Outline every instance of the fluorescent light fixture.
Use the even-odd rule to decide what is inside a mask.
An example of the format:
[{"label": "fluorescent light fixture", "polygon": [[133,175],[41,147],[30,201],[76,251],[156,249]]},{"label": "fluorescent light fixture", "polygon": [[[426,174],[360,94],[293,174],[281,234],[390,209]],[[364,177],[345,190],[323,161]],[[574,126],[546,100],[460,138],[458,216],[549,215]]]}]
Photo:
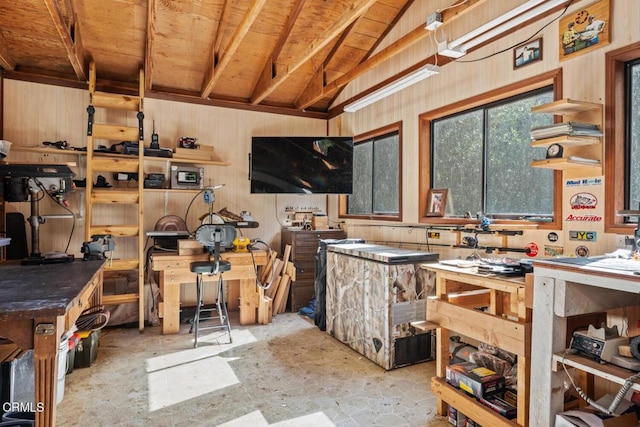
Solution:
[{"label": "fluorescent light fixture", "polygon": [[423,67],[377,90],[344,107],[344,112],[355,112],[386,97],[410,86],[431,76],[439,73],[439,67],[431,64],[428,64]]},{"label": "fluorescent light fixture", "polygon": [[[553,8],[566,2],[566,0],[547,0],[541,5],[518,15],[512,19],[501,24],[488,31],[487,31],[465,43],[461,47],[465,50],[469,50],[478,45],[492,38],[504,33],[521,24],[548,11]],[[459,40],[464,39],[469,40],[465,35],[449,44],[449,46],[456,45],[460,45]]]},{"label": "fluorescent light fixture", "polygon": [[460,58],[466,54],[466,50],[463,46],[453,47],[450,43],[448,45],[446,41],[442,43],[438,43],[438,54],[452,58]]},{"label": "fluorescent light fixture", "polygon": [[526,11],[542,3],[547,0],[531,0],[484,24],[449,43],[449,47],[457,47],[487,31],[491,30],[497,26],[506,22]]}]

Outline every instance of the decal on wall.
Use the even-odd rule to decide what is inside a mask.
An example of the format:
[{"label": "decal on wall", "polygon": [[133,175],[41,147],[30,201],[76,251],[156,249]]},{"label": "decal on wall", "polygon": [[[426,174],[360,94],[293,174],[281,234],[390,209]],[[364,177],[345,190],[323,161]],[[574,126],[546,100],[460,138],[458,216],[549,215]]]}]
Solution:
[{"label": "decal on wall", "polygon": [[544,255],[547,256],[559,256],[564,254],[564,248],[560,246],[556,246],[546,245],[544,247]]},{"label": "decal on wall", "polygon": [[427,233],[427,237],[430,239],[440,239],[440,232],[434,232],[430,231],[428,232]]},{"label": "decal on wall", "polygon": [[575,251],[576,256],[581,257],[588,257],[589,255],[589,249],[585,246],[581,245],[576,248]]},{"label": "decal on wall", "polygon": [[558,241],[559,238],[557,233],[553,232],[551,232],[547,235],[547,239],[551,242],[555,242]]},{"label": "decal on wall", "polygon": [[584,192],[580,192],[573,195],[570,199],[570,204],[572,209],[595,209],[597,205],[597,198],[593,194]]},{"label": "decal on wall", "polygon": [[528,257],[533,257],[537,256],[539,249],[536,243],[532,242],[530,242],[525,245],[525,252]]},{"label": "decal on wall", "polygon": [[589,178],[587,179],[571,179],[566,181],[566,186],[569,187],[583,186],[596,185],[602,185],[603,183],[603,179],[601,178]]},{"label": "decal on wall", "polygon": [[576,241],[595,242],[597,241],[597,232],[593,231],[569,231],[569,239],[572,240]]},{"label": "decal on wall", "polygon": [[603,218],[601,216],[590,214],[581,215],[577,215],[569,214],[565,219],[565,221],[586,222],[598,222],[602,221]]}]

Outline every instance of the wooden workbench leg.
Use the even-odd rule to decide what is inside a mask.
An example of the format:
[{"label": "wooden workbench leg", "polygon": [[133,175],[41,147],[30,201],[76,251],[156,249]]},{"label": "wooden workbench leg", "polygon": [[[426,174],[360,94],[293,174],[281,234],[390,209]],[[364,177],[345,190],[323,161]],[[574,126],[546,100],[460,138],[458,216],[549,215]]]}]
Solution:
[{"label": "wooden workbench leg", "polygon": [[257,297],[258,295],[254,278],[248,279],[240,279],[240,301],[239,310],[240,324],[245,325],[256,324],[258,320],[258,311],[259,302]]},{"label": "wooden workbench leg", "polygon": [[56,417],[57,381],[57,371],[58,355],[60,344],[60,337],[63,332],[64,326],[64,317],[54,318],[39,318],[34,320],[34,360],[35,382],[35,395],[34,408],[36,412],[35,416],[36,420],[35,426],[40,427],[45,427],[54,426]]},{"label": "wooden workbench leg", "polygon": [[[160,289],[163,300],[162,327],[162,331],[163,335],[170,334],[175,334],[179,333],[180,323],[180,283],[173,283],[169,280],[165,280],[165,271],[160,271]],[[195,286],[195,282],[193,284],[189,286]]]},{"label": "wooden workbench leg", "polygon": [[[450,336],[449,330],[444,328],[436,328],[436,376],[440,378],[446,378],[446,367],[449,363],[449,358],[450,350],[449,346]],[[443,400],[438,398],[437,401],[437,414],[443,416],[447,416],[448,410],[448,406]]]},{"label": "wooden workbench leg", "polygon": [[225,288],[226,294],[226,298],[227,306],[229,311],[235,311],[239,309],[240,301],[239,303],[240,297],[240,286],[238,280],[228,280],[224,283],[228,286]]},{"label": "wooden workbench leg", "polygon": [[528,357],[518,356],[517,375],[517,409],[518,407],[517,419],[518,425],[523,426],[528,425],[529,407],[529,397],[530,375],[530,361]]},{"label": "wooden workbench leg", "polygon": [[536,275],[534,281],[533,310],[537,314],[532,326],[531,364],[529,369],[536,374],[535,384],[530,386],[530,413],[529,426],[547,426],[554,425],[555,414],[563,411],[564,393],[563,380],[564,372],[554,372],[554,364],[552,356],[555,351],[559,351],[565,348],[567,322],[565,317],[556,316],[554,311],[555,297],[560,280]]}]

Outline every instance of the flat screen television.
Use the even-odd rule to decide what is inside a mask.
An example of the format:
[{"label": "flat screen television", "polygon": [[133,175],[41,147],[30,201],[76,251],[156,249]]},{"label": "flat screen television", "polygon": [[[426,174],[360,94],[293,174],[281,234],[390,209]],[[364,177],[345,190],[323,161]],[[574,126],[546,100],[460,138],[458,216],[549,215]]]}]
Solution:
[{"label": "flat screen television", "polygon": [[310,194],[351,194],[353,181],[353,137],[282,137],[252,137],[252,144],[250,158],[250,169],[251,193]]}]

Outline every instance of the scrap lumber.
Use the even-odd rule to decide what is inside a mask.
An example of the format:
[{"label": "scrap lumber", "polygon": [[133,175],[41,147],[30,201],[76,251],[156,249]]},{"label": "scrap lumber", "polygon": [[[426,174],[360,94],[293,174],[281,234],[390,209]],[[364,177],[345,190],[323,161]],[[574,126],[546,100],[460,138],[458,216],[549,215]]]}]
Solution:
[{"label": "scrap lumber", "polygon": [[271,260],[264,268],[260,276],[260,281],[267,287],[264,291],[264,298],[260,305],[258,316],[259,322],[263,324],[271,321],[273,315],[284,312],[286,309],[291,281],[295,279],[295,268],[294,263],[290,261],[291,249],[291,245],[286,245],[281,259],[277,258],[277,254],[272,253]]}]

